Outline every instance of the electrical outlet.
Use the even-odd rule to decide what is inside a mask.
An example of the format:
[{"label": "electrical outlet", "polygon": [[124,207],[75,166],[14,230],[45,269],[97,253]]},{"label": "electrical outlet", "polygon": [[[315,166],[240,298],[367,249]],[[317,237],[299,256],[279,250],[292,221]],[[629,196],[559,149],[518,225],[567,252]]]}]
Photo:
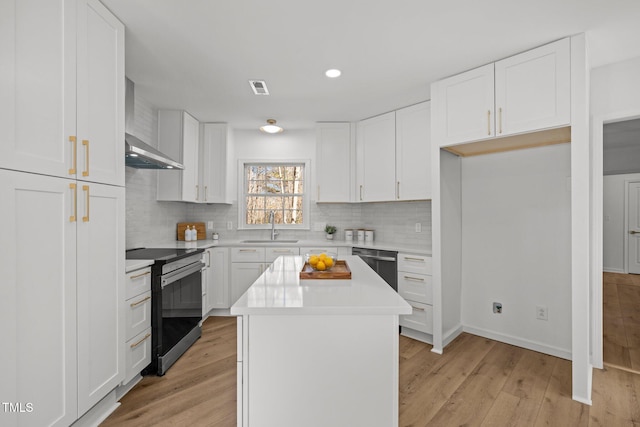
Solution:
[{"label": "electrical outlet", "polygon": [[231,230],[233,229],[233,225],[232,221],[228,221],[227,224],[227,230]]},{"label": "electrical outlet", "polygon": [[548,310],[547,306],[536,306],[536,318],[540,320],[543,320],[547,321],[548,319]]},{"label": "electrical outlet", "polygon": [[494,302],[493,305],[493,313],[500,314],[502,313],[502,304],[498,302]]},{"label": "electrical outlet", "polygon": [[421,228],[421,223],[415,223],[415,231],[416,233],[420,233],[422,231]]},{"label": "electrical outlet", "polygon": [[207,229],[209,230],[213,230],[213,221],[208,221],[207,224]]}]

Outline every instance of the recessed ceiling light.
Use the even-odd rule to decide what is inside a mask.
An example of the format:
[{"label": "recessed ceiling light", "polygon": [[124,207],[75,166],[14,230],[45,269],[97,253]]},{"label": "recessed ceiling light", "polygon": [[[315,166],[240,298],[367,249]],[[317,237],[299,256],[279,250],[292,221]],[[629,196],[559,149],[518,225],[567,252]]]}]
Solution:
[{"label": "recessed ceiling light", "polygon": [[259,128],[262,132],[273,134],[281,132],[283,132],[283,128],[279,126],[276,125],[276,120],[272,119],[268,119],[267,121],[267,125],[264,125]]},{"label": "recessed ceiling light", "polygon": [[341,75],[341,71],[337,69],[330,69],[325,72],[325,75],[330,78],[336,78],[340,76]]}]

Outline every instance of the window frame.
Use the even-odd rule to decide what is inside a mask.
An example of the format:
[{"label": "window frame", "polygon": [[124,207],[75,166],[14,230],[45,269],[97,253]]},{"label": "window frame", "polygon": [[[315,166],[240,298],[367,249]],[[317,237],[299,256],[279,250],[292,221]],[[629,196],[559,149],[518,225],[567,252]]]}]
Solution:
[{"label": "window frame", "polygon": [[310,159],[265,160],[239,159],[238,164],[238,230],[256,230],[271,229],[271,224],[246,224],[246,213],[247,209],[246,202],[246,178],[245,169],[247,165],[268,166],[289,166],[300,165],[304,167],[303,176],[303,192],[300,194],[302,198],[302,204],[303,222],[300,224],[286,224],[276,223],[276,228],[281,229],[287,229],[310,230],[310,224],[309,218],[310,210]]}]

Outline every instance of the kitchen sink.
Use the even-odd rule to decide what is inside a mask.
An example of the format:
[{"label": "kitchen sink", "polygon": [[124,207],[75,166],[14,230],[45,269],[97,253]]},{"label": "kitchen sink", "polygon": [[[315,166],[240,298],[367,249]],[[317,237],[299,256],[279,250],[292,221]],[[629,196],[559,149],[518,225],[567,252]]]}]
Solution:
[{"label": "kitchen sink", "polygon": [[291,243],[296,243],[299,241],[297,240],[278,240],[262,239],[259,239],[255,240],[244,240],[240,242],[243,243]]}]

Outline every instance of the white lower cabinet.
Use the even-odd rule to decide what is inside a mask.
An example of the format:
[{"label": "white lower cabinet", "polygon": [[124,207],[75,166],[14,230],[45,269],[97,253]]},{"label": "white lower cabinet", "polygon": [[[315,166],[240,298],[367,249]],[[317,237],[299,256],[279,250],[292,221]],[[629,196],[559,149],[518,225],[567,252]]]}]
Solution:
[{"label": "white lower cabinet", "polygon": [[221,248],[219,247],[206,249],[204,254],[206,267],[203,273],[203,289],[205,294],[203,316],[210,312],[213,309],[228,309],[230,305],[229,260],[229,253],[228,248]]},{"label": "white lower cabinet", "polygon": [[398,253],[398,292],[412,307],[412,314],[408,315],[401,315],[399,322],[402,329],[402,334],[414,338],[430,343],[432,341],[433,327],[433,304],[432,287],[431,264],[431,257],[422,255],[403,253]]},{"label": "white lower cabinet", "polygon": [[151,361],[151,266],[128,272],[125,279],[126,287],[126,300],[124,305],[125,315],[125,377],[123,383],[126,384],[144,369]]},{"label": "white lower cabinet", "polygon": [[7,412],[0,414],[2,425],[40,426],[69,426],[115,388],[124,379],[124,354],[123,350],[124,324],[121,308],[124,295],[124,188],[0,169],[0,221],[6,228],[0,248],[0,268],[4,276],[0,306],[0,323],[3,329],[3,350],[0,356],[0,394],[3,402],[31,404],[34,409],[32,413]]},{"label": "white lower cabinet", "polygon": [[267,265],[265,262],[231,262],[231,305],[233,305],[247,290],[264,271]]}]

